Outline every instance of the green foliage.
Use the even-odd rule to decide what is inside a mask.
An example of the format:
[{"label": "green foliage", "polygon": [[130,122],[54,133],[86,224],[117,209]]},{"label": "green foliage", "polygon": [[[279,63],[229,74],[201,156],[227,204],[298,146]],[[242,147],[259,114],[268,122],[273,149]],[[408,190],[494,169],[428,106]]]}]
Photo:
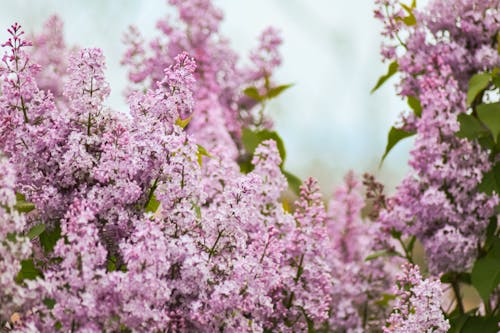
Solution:
[{"label": "green foliage", "polygon": [[35,209],[35,205],[34,204],[27,201],[24,195],[20,193],[16,193],[16,203],[14,207],[18,212],[22,213],[26,213],[30,212]]},{"label": "green foliage", "polygon": [[476,118],[474,116],[463,113],[458,115],[458,119],[460,126],[460,130],[456,134],[457,137],[462,138],[466,138],[472,140],[480,138],[488,135],[489,133],[487,128]]},{"label": "green foliage", "polygon": [[498,318],[492,317],[484,317],[469,315],[463,315],[457,318],[458,322],[453,325],[449,332],[452,333],[456,332],[457,333],[498,333]]},{"label": "green foliage", "polygon": [[419,99],[413,96],[408,96],[408,98],[407,102],[410,107],[414,112],[414,113],[417,117],[421,117],[422,109]]},{"label": "green foliage", "polygon": [[298,177],[291,173],[285,170],[282,170],[282,171],[286,178],[290,189],[296,194],[298,195],[300,192],[300,187],[302,183],[302,180]]},{"label": "green foliage", "polygon": [[263,99],[263,98],[259,93],[258,89],[255,87],[249,87],[245,89],[244,89],[243,93],[247,96],[257,101],[261,102]]},{"label": "green foliage", "polygon": [[378,81],[377,83],[371,91],[371,93],[373,93],[377,90],[390,78],[398,71],[398,65],[396,61],[394,61],[390,63],[386,74],[381,76]]},{"label": "green foliage", "polygon": [[194,115],[190,115],[190,116],[184,119],[178,118],[176,121],[176,125],[180,126],[183,129],[188,125],[191,120],[193,116]]},{"label": "green foliage", "polygon": [[49,253],[53,251],[54,247],[57,242],[61,237],[61,230],[60,223],[56,223],[54,227],[51,229],[45,228],[44,230],[39,236],[40,243],[45,252],[45,253]]},{"label": "green foliage", "polygon": [[285,84],[270,88],[268,81],[266,84],[266,92],[262,95],[261,95],[256,87],[249,87],[245,89],[244,89],[243,93],[247,96],[253,99],[258,102],[262,102],[268,100],[273,99],[277,97],[286,90],[293,86],[293,84]]},{"label": "green foliage", "polygon": [[18,274],[16,278],[16,283],[21,283],[25,280],[33,280],[42,275],[40,270],[37,268],[35,266],[33,259],[29,259],[21,261],[21,269]]},{"label": "green foliage", "polygon": [[500,164],[496,163],[493,167],[489,172],[483,174],[483,178],[481,182],[478,186],[478,190],[489,195],[491,195],[493,192],[500,193]]},{"label": "green foliage", "polygon": [[44,299],[43,300],[44,306],[45,304],[48,309],[53,309],[56,303],[56,301],[54,299],[50,298],[46,298]]},{"label": "green foliage", "polygon": [[202,166],[203,156],[205,156],[211,158],[212,158],[212,155],[208,153],[208,151],[202,146],[198,144],[197,145],[198,149],[197,154],[198,163],[201,168]]},{"label": "green foliage", "polygon": [[408,14],[409,15],[402,19],[402,21],[408,26],[412,26],[417,24],[417,22],[416,18],[413,13],[414,6],[415,2],[413,2],[411,7],[402,3],[401,4],[401,5],[403,8]]},{"label": "green foliage", "polygon": [[481,297],[484,301],[488,300],[492,292],[500,283],[500,238],[495,238],[484,257],[478,259],[474,264],[471,275],[471,280],[472,284],[476,289]]},{"label": "green foliage", "polygon": [[377,251],[369,255],[365,258],[365,261],[369,261],[382,257],[393,256],[397,254],[393,251],[385,250],[379,250],[381,251]]},{"label": "green foliage", "polygon": [[382,164],[388,154],[391,150],[397,143],[403,139],[414,135],[416,133],[414,132],[409,132],[402,129],[394,128],[396,127],[391,127],[391,128],[388,134],[388,140],[385,151],[381,159],[380,165],[381,164]]},{"label": "green foliage", "polygon": [[247,152],[253,155],[257,147],[264,141],[271,139],[275,141],[282,161],[281,164],[282,166],[286,157],[286,153],[283,141],[277,132],[273,131],[270,131],[266,129],[258,131],[254,131],[244,128],[242,134],[242,141],[245,148]]},{"label": "green foliage", "polygon": [[493,139],[496,144],[500,130],[500,103],[496,102],[498,103],[483,104],[477,105],[477,112],[479,120],[492,132]]},{"label": "green foliage", "polygon": [[487,72],[485,73],[480,73],[473,76],[472,77],[469,82],[469,86],[467,94],[467,105],[471,105],[472,103],[482,91],[488,87],[491,78],[491,74]]},{"label": "green foliage", "polygon": [[283,92],[293,86],[293,84],[283,84],[285,85],[280,85],[272,88],[270,89],[265,97],[268,99],[272,99],[277,97]]},{"label": "green foliage", "polygon": [[32,240],[37,237],[42,233],[45,231],[45,224],[38,224],[34,226],[28,231],[27,236],[30,240]]},{"label": "green foliage", "polygon": [[160,204],[160,203],[156,198],[155,194],[153,193],[152,193],[145,207],[145,212],[149,212],[154,213],[156,212]]},{"label": "green foliage", "polygon": [[286,152],[283,141],[277,132],[266,130],[268,129],[253,131],[246,128],[242,130],[242,142],[247,154],[238,160],[240,171],[244,173],[250,173],[254,168],[251,162],[256,149],[263,141],[269,140],[273,140],[275,141],[280,155],[281,161],[280,167],[282,172],[287,179],[290,188],[294,193],[299,194],[299,189],[302,182],[298,177],[287,171],[283,167],[286,157]]}]

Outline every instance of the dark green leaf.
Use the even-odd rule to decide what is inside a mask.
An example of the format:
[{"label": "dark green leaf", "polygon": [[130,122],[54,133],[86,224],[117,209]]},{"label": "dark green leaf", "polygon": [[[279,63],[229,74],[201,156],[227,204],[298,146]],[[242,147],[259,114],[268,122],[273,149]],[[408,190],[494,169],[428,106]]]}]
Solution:
[{"label": "dark green leaf", "polygon": [[44,297],[43,302],[46,306],[49,309],[53,309],[56,303],[56,301],[54,299],[50,298],[45,298]]},{"label": "dark green leaf", "polygon": [[274,131],[270,131],[266,129],[259,131],[253,131],[249,129],[243,129],[242,136],[242,141],[244,146],[246,150],[249,154],[253,155],[258,145],[264,141],[271,139],[275,141],[280,154],[282,165],[286,158],[286,153],[283,141],[279,135]]},{"label": "dark green leaf", "polygon": [[491,195],[495,190],[496,193],[500,193],[500,164],[498,163],[493,166],[493,169],[488,172],[483,174],[482,182],[478,184],[478,191]]},{"label": "dark green leaf", "polygon": [[39,224],[34,226],[28,231],[27,236],[31,240],[37,237],[44,231],[45,231],[45,224]]},{"label": "dark green leaf", "polygon": [[488,131],[481,123],[478,119],[471,115],[463,113],[458,115],[457,119],[460,124],[460,130],[456,134],[457,137],[462,138],[466,138],[470,140],[474,140],[474,139],[488,135]]},{"label": "dark green leaf", "polygon": [[388,134],[388,140],[385,151],[383,155],[380,163],[382,164],[387,155],[391,150],[399,141],[403,139],[411,136],[415,134],[415,132],[410,132],[400,129],[393,127],[392,126]]},{"label": "dark green leaf", "polygon": [[483,123],[491,132],[495,143],[497,142],[498,136],[500,132],[500,104],[498,101],[497,103],[485,104],[481,104],[477,106],[477,111],[478,117]]},{"label": "dark green leaf", "polygon": [[462,332],[462,329],[468,319],[469,319],[470,315],[468,314],[458,314],[454,316],[450,318],[449,317],[450,323],[450,328],[449,333],[458,333]]},{"label": "dark green leaf", "polygon": [[414,112],[414,113],[417,117],[421,117],[422,109],[420,101],[416,97],[412,96],[408,96],[408,104],[410,107]]},{"label": "dark green leaf", "polygon": [[16,278],[16,283],[21,283],[25,280],[33,280],[40,276],[41,276],[41,271],[36,268],[34,263],[32,259],[29,259],[21,261],[21,269]]},{"label": "dark green leaf", "polygon": [[293,84],[284,84],[286,85],[281,85],[270,89],[266,95],[267,98],[270,99],[274,98],[278,96],[283,92],[289,88],[293,86]]},{"label": "dark green leaf", "polygon": [[145,211],[148,212],[155,213],[158,208],[160,204],[160,203],[156,198],[156,197],[153,192],[145,208]]},{"label": "dark green leaf", "polygon": [[489,297],[492,291],[497,287],[500,282],[500,258],[496,258],[487,256],[477,260],[474,265],[472,271],[471,276],[471,280],[472,284],[476,289],[481,297],[485,302]]},{"label": "dark green leaf", "polygon": [[467,284],[471,284],[471,275],[472,274],[463,272],[459,273],[453,272],[450,272],[443,274],[440,279],[442,283],[452,283],[456,281]]},{"label": "dark green leaf", "polygon": [[377,83],[373,89],[372,88],[371,93],[375,92],[379,87],[383,85],[386,81],[396,73],[398,69],[398,65],[396,61],[389,63],[389,65],[388,70],[386,74],[380,77]]},{"label": "dark green leaf", "polygon": [[481,91],[482,91],[488,87],[491,78],[491,74],[489,73],[480,73],[473,76],[472,77],[469,82],[469,86],[467,96],[467,105],[471,105],[473,101],[474,101]]},{"label": "dark green leaf", "polygon": [[466,321],[463,326],[460,332],[461,333],[497,333],[499,328],[498,325],[498,318],[492,317],[486,317],[470,316]]},{"label": "dark green leaf", "polygon": [[260,96],[258,89],[255,87],[248,87],[243,91],[245,95],[259,102],[263,100],[265,98],[262,96]]},{"label": "dark green leaf", "polygon": [[115,256],[111,256],[108,260],[107,265],[107,270],[108,272],[112,272],[116,271],[116,258]]},{"label": "dark green leaf", "polygon": [[289,187],[295,194],[299,195],[300,193],[300,187],[302,183],[302,180],[298,177],[284,170],[283,169],[283,174],[284,174],[287,180]]},{"label": "dark green leaf", "polygon": [[60,224],[58,223],[50,230],[46,228],[39,236],[40,242],[45,252],[48,253],[52,252],[56,243],[61,237],[61,231]]}]

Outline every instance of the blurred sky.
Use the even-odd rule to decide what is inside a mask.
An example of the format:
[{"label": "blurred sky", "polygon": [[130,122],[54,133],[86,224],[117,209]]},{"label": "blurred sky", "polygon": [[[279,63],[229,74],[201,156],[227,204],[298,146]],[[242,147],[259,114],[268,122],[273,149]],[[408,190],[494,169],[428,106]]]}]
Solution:
[{"label": "blurred sky", "polygon": [[[311,175],[319,179],[324,191],[329,192],[350,168],[359,174],[369,170],[379,176],[392,189],[408,171],[406,163],[413,140],[407,139],[395,147],[380,170],[378,164],[385,148],[387,132],[405,105],[394,93],[394,78],[372,96],[369,92],[381,74],[385,73],[387,67],[381,63],[378,51],[381,40],[379,33],[381,26],[373,17],[373,0],[213,0],[226,13],[222,31],[231,41],[234,48],[244,56],[257,44],[256,37],[269,24],[280,29],[285,40],[282,50],[284,62],[276,77],[276,82],[296,84],[267,107],[287,147],[287,169],[302,177]],[[170,11],[163,0],[65,0],[15,0],[0,0],[0,37],[2,41],[6,39],[5,31],[12,22],[18,21],[28,33],[39,31],[46,19],[55,12],[64,20],[66,41],[70,45],[102,48],[107,59],[108,77],[113,91],[107,104],[126,113],[127,107],[121,93],[126,85],[126,73],[119,63],[124,50],[121,39],[129,24],[134,24],[146,35],[156,35],[155,22]]]}]

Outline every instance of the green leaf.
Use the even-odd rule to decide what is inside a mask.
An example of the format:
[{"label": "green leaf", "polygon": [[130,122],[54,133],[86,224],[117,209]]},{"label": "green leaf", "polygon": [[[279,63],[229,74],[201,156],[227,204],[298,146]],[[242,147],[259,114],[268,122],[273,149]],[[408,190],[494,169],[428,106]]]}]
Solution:
[{"label": "green leaf", "polygon": [[443,274],[440,279],[442,283],[452,283],[456,281],[467,284],[471,285],[471,275],[472,274],[463,272],[459,273],[453,272],[450,272]]},{"label": "green leaf", "polygon": [[500,194],[500,164],[498,163],[493,166],[493,168],[488,172],[484,173],[481,183],[478,184],[478,191],[490,195],[494,192]]},{"label": "green leaf", "polygon": [[56,303],[56,301],[54,299],[50,298],[45,298],[44,297],[43,302],[46,306],[49,309],[53,309]]},{"label": "green leaf", "polygon": [[268,99],[272,99],[278,96],[283,92],[289,88],[293,86],[293,84],[284,84],[270,89],[266,95],[266,96]]},{"label": "green leaf", "polygon": [[497,142],[498,136],[500,132],[500,103],[498,102],[496,103],[486,104],[482,104],[477,106],[477,111],[478,117],[482,122],[491,132],[495,143]]},{"label": "green leaf", "polygon": [[27,236],[30,240],[31,240],[37,237],[43,232],[45,231],[45,224],[39,224],[34,226],[28,231]]},{"label": "green leaf", "polygon": [[36,268],[34,263],[32,259],[29,259],[21,261],[21,269],[16,278],[16,283],[21,283],[25,280],[33,280],[40,276],[41,276],[41,271]]},{"label": "green leaf", "polygon": [[488,317],[470,316],[466,321],[459,333],[498,333],[498,318],[492,317]]},{"label": "green leaf", "polygon": [[491,74],[486,72],[487,73],[482,73],[476,74],[472,76],[469,82],[469,86],[467,96],[467,105],[471,105],[474,100],[475,100],[479,93],[488,87],[491,78]]},{"label": "green leaf", "polygon": [[242,142],[246,150],[249,154],[253,155],[258,145],[264,141],[272,139],[276,142],[280,155],[282,161],[281,166],[286,158],[286,153],[283,141],[279,135],[274,131],[270,131],[266,129],[259,131],[254,131],[244,128],[242,134]]},{"label": "green leaf", "polygon": [[47,228],[40,234],[39,239],[42,246],[45,252],[48,253],[52,252],[56,243],[61,237],[61,231],[60,224],[58,223],[57,222],[53,229],[49,230]]},{"label": "green leaf", "polygon": [[497,51],[499,55],[500,53],[500,32],[498,32],[497,35]]},{"label": "green leaf", "polygon": [[[408,26],[412,26],[416,24],[417,22],[415,17],[413,13],[413,8],[402,3],[400,4],[405,10],[410,15],[404,18],[403,17],[403,22]],[[413,2],[412,5],[413,6]]]},{"label": "green leaf", "polygon": [[198,219],[201,219],[202,215],[201,211],[201,207],[197,205],[195,205],[194,208],[196,215]]},{"label": "green leaf", "polygon": [[367,256],[364,260],[366,261],[370,261],[381,257],[394,256],[395,254],[395,252],[387,250],[380,250],[382,251],[377,251]]},{"label": "green leaf", "polygon": [[458,115],[457,119],[460,125],[460,131],[456,132],[456,136],[460,138],[466,138],[472,140],[488,135],[488,131],[481,123],[478,119],[471,115],[463,113]]},{"label": "green leaf", "polygon": [[258,89],[255,87],[249,87],[245,89],[244,89],[243,93],[247,96],[255,100],[260,102],[261,101],[265,98],[264,97],[260,95]]},{"label": "green leaf", "polygon": [[153,192],[145,208],[145,211],[148,212],[155,213],[157,210],[160,204],[160,203],[156,198],[156,197]]},{"label": "green leaf", "polygon": [[397,298],[397,296],[393,294],[389,294],[386,293],[382,294],[382,298],[376,301],[375,303],[380,306],[385,307],[389,306],[390,301],[391,301]]},{"label": "green leaf", "polygon": [[183,129],[187,126],[192,119],[193,115],[190,115],[190,116],[184,119],[178,118],[176,121],[176,125],[177,125]]},{"label": "green leaf", "polygon": [[296,194],[299,195],[300,193],[300,187],[302,183],[302,180],[298,177],[287,171],[284,170],[282,171],[286,178],[290,189]]},{"label": "green leaf", "polygon": [[385,151],[382,157],[380,164],[382,164],[384,160],[393,147],[400,141],[405,138],[409,137],[415,134],[415,132],[410,132],[400,129],[393,127],[392,126],[388,134],[388,140]]},{"label": "green leaf", "polygon": [[212,155],[202,146],[198,144],[197,145],[198,149],[197,154],[198,163],[201,168],[202,166],[202,157],[205,156],[211,158],[212,158]]},{"label": "green leaf", "polygon": [[419,99],[413,96],[408,96],[408,100],[407,102],[410,107],[414,112],[415,115],[420,118],[421,117],[422,109]]},{"label": "green leaf", "polygon": [[477,260],[474,265],[472,271],[471,276],[471,280],[472,284],[476,289],[483,300],[487,301],[492,291],[499,285],[500,281],[500,258],[490,257],[492,256],[487,256]]},{"label": "green leaf", "polygon": [[380,77],[377,83],[373,89],[372,88],[371,93],[373,93],[381,86],[391,77],[398,71],[398,65],[396,61],[394,61],[389,64],[388,70],[386,74]]}]

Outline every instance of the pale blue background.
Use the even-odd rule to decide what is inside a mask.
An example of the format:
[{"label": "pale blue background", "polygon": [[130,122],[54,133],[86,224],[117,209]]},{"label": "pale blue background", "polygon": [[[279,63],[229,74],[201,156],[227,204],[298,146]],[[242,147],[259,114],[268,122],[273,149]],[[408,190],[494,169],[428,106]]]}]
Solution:
[{"label": "pale blue background", "polygon": [[[378,163],[386,145],[386,134],[399,112],[407,106],[394,93],[394,79],[372,96],[369,92],[379,77],[386,71],[378,52],[381,40],[379,33],[381,26],[373,17],[373,2],[368,0],[215,0],[227,15],[221,30],[231,39],[233,46],[243,54],[256,44],[256,37],[266,26],[273,25],[282,31],[285,42],[283,48],[284,64],[277,74],[278,82],[296,84],[269,107],[288,150],[287,169],[301,176],[311,175],[319,179],[325,192],[329,192],[347,170],[354,169],[358,174],[367,171],[375,172],[391,189],[407,172],[406,162],[412,139],[396,147],[388,157],[382,169],[378,170]],[[155,34],[154,23],[168,11],[164,1],[116,0],[56,1],[0,0],[0,15],[1,39],[5,41],[5,29],[16,20],[29,32],[38,31],[49,15],[57,12],[65,22],[65,34],[68,44],[77,44],[83,47],[99,47],[103,49],[108,62],[108,77],[113,90],[109,103],[113,108],[127,111],[121,93],[125,84],[125,71],[119,64],[124,48],[121,42],[122,35],[129,24],[137,25],[144,34]]]}]

